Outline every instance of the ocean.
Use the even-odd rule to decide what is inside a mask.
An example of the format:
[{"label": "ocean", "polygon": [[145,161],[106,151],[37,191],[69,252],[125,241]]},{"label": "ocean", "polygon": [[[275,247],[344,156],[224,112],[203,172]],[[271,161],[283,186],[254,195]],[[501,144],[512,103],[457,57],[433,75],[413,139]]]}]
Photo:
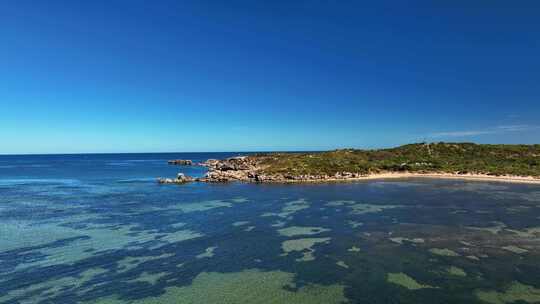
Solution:
[{"label": "ocean", "polygon": [[195,162],[233,156],[239,153],[149,153],[145,154],[112,154],[0,156],[0,303],[326,303],[540,303],[540,186],[535,185],[432,179],[379,180],[321,184],[209,184],[159,185],[156,177],[175,177],[178,172],[200,177],[205,171],[203,167],[167,165],[168,159],[190,159]]}]

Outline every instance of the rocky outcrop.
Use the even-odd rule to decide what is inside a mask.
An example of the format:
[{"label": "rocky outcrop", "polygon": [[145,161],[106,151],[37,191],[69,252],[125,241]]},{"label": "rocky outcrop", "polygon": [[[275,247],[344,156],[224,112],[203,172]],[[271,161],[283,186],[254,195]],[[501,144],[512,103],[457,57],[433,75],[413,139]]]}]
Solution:
[{"label": "rocky outcrop", "polygon": [[340,172],[333,175],[313,175],[275,174],[268,174],[264,173],[263,167],[260,163],[258,157],[240,156],[221,160],[211,159],[199,164],[197,164],[208,168],[208,172],[203,177],[195,178],[189,177],[179,173],[176,179],[158,179],[158,182],[168,184],[181,184],[194,181],[199,182],[214,182],[219,183],[236,181],[245,182],[278,182],[278,183],[306,181],[344,180],[358,178],[366,175],[360,173]]},{"label": "rocky outcrop", "polygon": [[202,164],[207,167],[208,171],[204,177],[199,179],[199,181],[210,182],[246,181],[251,181],[258,168],[256,162],[248,157],[242,156],[238,157],[234,157],[223,160],[219,160],[211,159]]},{"label": "rocky outcrop", "polygon": [[176,160],[170,160],[169,159],[168,164],[173,165],[182,165],[189,166],[193,165],[193,164],[192,160],[188,160],[178,159]]},{"label": "rocky outcrop", "polygon": [[204,177],[196,180],[207,182],[228,182],[232,181],[255,182],[284,182],[307,181],[342,180],[357,178],[365,175],[360,173],[342,172],[331,175],[313,175],[275,174],[268,174],[264,173],[263,167],[259,162],[257,157],[248,157],[247,156],[230,158],[223,160],[209,160],[202,165],[208,167],[208,171]]},{"label": "rocky outcrop", "polygon": [[209,159],[206,161],[198,164],[201,166],[208,167],[214,167],[219,161],[220,163],[220,160],[214,159]]},{"label": "rocky outcrop", "polygon": [[158,183],[163,184],[183,184],[185,183],[194,181],[195,179],[186,175],[182,173],[178,173],[176,178],[175,179],[169,178],[158,178]]}]

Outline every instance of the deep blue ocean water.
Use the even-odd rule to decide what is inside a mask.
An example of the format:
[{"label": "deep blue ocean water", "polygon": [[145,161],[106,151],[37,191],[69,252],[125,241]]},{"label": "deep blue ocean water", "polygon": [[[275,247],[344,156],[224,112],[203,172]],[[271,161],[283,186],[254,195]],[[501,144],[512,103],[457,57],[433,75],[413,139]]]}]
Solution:
[{"label": "deep blue ocean water", "polygon": [[156,177],[173,177],[179,172],[194,176],[205,174],[203,167],[167,165],[169,159],[191,159],[195,162],[232,156],[237,153],[159,153],[153,154],[34,155],[30,156],[0,156],[0,303],[513,303],[540,303],[540,186],[531,185],[424,179],[388,180],[347,183],[278,185],[274,184],[214,184],[158,185]]}]

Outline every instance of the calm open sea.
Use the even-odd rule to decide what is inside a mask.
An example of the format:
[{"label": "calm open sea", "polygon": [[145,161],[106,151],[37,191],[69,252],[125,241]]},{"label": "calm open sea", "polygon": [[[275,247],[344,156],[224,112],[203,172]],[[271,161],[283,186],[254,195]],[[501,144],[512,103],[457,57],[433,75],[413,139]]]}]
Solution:
[{"label": "calm open sea", "polygon": [[271,184],[214,184],[158,185],[156,177],[174,177],[179,171],[192,176],[204,175],[204,167],[167,166],[167,160],[179,158],[197,161],[231,156],[235,153],[185,153],[181,154],[113,154],[89,155],[0,156],[0,303],[326,303],[540,303],[540,186],[447,180],[417,179],[330,184],[283,185]]}]

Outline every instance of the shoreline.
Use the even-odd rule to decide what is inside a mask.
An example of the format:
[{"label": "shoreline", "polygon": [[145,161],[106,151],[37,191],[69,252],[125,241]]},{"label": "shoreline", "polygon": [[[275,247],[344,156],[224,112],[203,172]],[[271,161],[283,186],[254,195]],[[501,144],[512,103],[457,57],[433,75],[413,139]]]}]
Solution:
[{"label": "shoreline", "polygon": [[180,173],[177,179],[158,179],[158,183],[171,184],[182,184],[190,182],[221,183],[235,182],[248,183],[273,184],[312,184],[335,183],[354,182],[384,180],[391,180],[417,178],[461,180],[466,181],[491,182],[507,183],[540,185],[540,177],[526,176],[502,175],[498,176],[485,174],[468,174],[446,173],[425,173],[403,172],[387,172],[351,177],[340,177],[342,178],[331,177],[304,179],[290,179],[281,177],[279,178],[269,178],[262,180],[258,180],[242,176],[242,178],[232,178],[225,180],[220,180],[209,178],[197,178],[187,177]]},{"label": "shoreline", "polygon": [[284,180],[272,180],[261,182],[262,183],[324,183],[365,181],[380,180],[397,179],[420,178],[445,179],[450,179],[470,181],[499,182],[504,183],[510,183],[529,184],[540,185],[540,178],[536,178],[531,176],[497,176],[482,174],[463,174],[441,173],[423,173],[401,172],[393,173],[389,172],[387,173],[380,173],[357,177],[343,178],[308,179],[301,180],[303,179],[294,180],[296,179]]},{"label": "shoreline", "polygon": [[[204,176],[195,178],[178,173],[176,179],[158,179],[159,183],[213,182],[293,183],[326,183],[392,179],[423,178],[456,179],[474,181],[515,183],[540,185],[540,146],[512,146],[506,147],[466,144],[413,144],[385,150],[339,150],[316,153],[280,153],[230,157],[226,159],[211,159],[195,165],[205,166],[208,170]],[[171,160],[169,164],[196,164],[188,160]]]}]

